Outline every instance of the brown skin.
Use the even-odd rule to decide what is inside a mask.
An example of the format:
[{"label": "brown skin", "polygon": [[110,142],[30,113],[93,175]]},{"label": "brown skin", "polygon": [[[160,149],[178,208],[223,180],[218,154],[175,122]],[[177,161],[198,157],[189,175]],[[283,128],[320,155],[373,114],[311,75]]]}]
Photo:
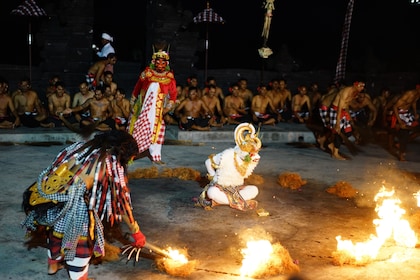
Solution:
[{"label": "brown skin", "polygon": [[[87,100],[86,102],[81,105],[74,108],[69,108],[63,111],[63,114],[67,114],[81,111],[85,109],[89,109],[91,114],[91,119],[97,119],[96,123],[103,121],[112,116],[112,110],[110,101],[105,98],[103,93],[99,90],[95,90],[95,97]],[[100,123],[97,127],[98,130],[104,131],[110,129],[106,124]],[[84,125],[91,125],[91,122],[85,120]]]},{"label": "brown skin", "polygon": [[10,111],[13,115],[15,117],[15,121],[13,123],[9,121],[5,120],[0,122],[0,128],[12,128],[16,127],[20,125],[20,120],[18,115],[16,111],[11,97],[7,95],[7,89],[4,83],[0,83],[0,117],[7,117],[9,116],[8,112]]},{"label": "brown skin", "polygon": [[307,94],[307,90],[305,86],[302,86],[298,88],[299,93],[293,96],[292,101],[292,109],[294,113],[295,118],[297,118],[300,123],[304,123],[307,119],[301,117],[298,113],[301,112],[303,106],[306,104],[307,107],[309,112],[313,111],[312,110],[311,103],[309,96]]},{"label": "brown skin", "polygon": [[235,120],[236,119],[229,117],[236,114],[242,115],[246,115],[248,113],[245,109],[245,104],[244,100],[240,97],[239,96],[239,90],[238,86],[233,86],[232,90],[232,94],[226,97],[224,101],[224,108],[223,106],[224,115],[227,116],[229,125],[230,124],[237,124],[241,123]]},{"label": "brown skin", "polygon": [[398,123],[402,129],[406,129],[408,128],[406,124],[402,121],[398,113],[400,109],[405,110],[409,110],[411,109],[413,113],[416,120],[420,119],[417,113],[417,101],[419,100],[420,94],[420,86],[417,86],[416,89],[406,91],[398,98],[393,106],[393,109],[394,113],[397,118]]},{"label": "brown skin", "polygon": [[101,80],[103,80],[103,76],[105,69],[108,64],[113,65],[115,65],[117,61],[117,58],[115,57],[111,58],[108,58],[104,60],[100,60],[96,62],[88,69],[88,73],[94,74],[95,76],[95,80],[97,85],[99,85]]},{"label": "brown skin", "polygon": [[[126,119],[127,120],[129,116],[131,108],[129,100],[126,99],[124,94],[122,94],[120,90],[117,89],[116,93],[115,98],[111,103],[112,111],[112,116],[114,119],[118,117],[121,117]],[[120,130],[125,130],[125,126],[120,126],[116,123],[116,128]]]},{"label": "brown skin", "polygon": [[49,113],[54,116],[59,116],[65,109],[70,108],[71,98],[66,92],[65,94],[65,90],[62,86],[58,86],[55,91],[55,93],[51,95],[48,99],[48,105]]},{"label": "brown skin", "polygon": [[[188,121],[187,118],[188,117],[198,118],[204,116],[211,115],[210,109],[207,106],[198,96],[197,90],[191,89],[189,92],[188,97],[175,109],[175,113],[179,118],[182,123],[186,123]],[[191,128],[194,130],[209,130],[211,127],[201,127],[194,124]]]},{"label": "brown skin", "polygon": [[356,112],[366,107],[369,108],[370,113],[370,117],[368,122],[367,125],[369,126],[373,126],[377,116],[377,110],[368,94],[361,92],[356,96],[356,98],[351,101],[349,105],[349,106],[352,111],[356,111]]},{"label": "brown skin", "polygon": [[[266,114],[267,113],[267,109],[270,108],[272,112],[276,112],[276,111],[271,99],[267,96],[267,88],[264,86],[259,89],[259,94],[253,97],[252,102],[251,108],[253,120],[255,122],[259,122],[259,120],[255,114],[256,113]],[[268,118],[261,124],[266,125],[273,124],[275,123],[275,119],[273,118]]]},{"label": "brown skin", "polygon": [[21,81],[19,84],[19,89],[14,93],[12,98],[18,115],[22,115],[26,112],[38,112],[37,120],[40,121],[46,118],[45,110],[42,107],[37,93],[33,90],[32,90],[30,85],[28,81]]},{"label": "brown skin", "polygon": [[221,118],[221,123],[217,123],[215,119],[213,118],[211,119],[210,124],[212,126],[221,126],[225,123],[226,119],[224,116],[222,108],[220,103],[220,99],[216,96],[217,89],[214,87],[210,87],[209,89],[208,87],[208,91],[202,98],[203,102],[206,104],[209,109],[209,110],[213,116],[217,114],[222,117]]}]

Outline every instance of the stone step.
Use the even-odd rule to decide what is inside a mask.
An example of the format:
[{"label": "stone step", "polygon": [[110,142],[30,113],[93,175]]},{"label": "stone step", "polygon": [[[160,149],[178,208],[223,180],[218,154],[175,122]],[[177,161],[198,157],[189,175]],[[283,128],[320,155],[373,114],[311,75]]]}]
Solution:
[{"label": "stone step", "polygon": [[[49,144],[63,144],[82,140],[81,136],[65,128],[32,128],[21,127],[14,129],[4,129],[0,130],[0,144],[4,145],[11,144],[40,144],[44,143]],[[181,143],[203,143],[226,142],[234,142],[234,132],[235,126],[225,126],[221,128],[213,128],[209,131],[182,131],[177,126],[169,125],[166,130],[165,139],[168,141]],[[261,127],[259,134],[263,144],[270,143],[283,143],[304,142],[308,143],[315,142],[314,134],[303,125],[295,124],[289,124],[281,123],[274,126]]]}]

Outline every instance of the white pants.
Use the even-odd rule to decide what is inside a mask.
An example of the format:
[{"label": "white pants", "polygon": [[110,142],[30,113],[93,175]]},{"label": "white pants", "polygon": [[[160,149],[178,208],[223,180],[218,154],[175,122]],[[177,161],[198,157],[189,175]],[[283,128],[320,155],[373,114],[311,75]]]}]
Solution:
[{"label": "white pants", "polygon": [[[207,192],[207,196],[218,204],[229,205],[229,201],[227,195],[217,187],[216,186],[212,186],[208,188]],[[258,195],[258,188],[254,185],[245,185],[239,192],[242,197],[246,201],[253,199]]]}]

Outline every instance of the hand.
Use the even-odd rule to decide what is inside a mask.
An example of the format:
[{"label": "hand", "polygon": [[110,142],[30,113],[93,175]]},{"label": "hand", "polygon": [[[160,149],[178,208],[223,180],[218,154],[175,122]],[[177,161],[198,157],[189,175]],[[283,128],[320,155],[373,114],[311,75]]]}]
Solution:
[{"label": "hand", "polygon": [[146,238],[143,233],[139,230],[139,231],[131,235],[133,236],[134,241],[131,245],[135,247],[144,247],[144,246],[146,242]]}]

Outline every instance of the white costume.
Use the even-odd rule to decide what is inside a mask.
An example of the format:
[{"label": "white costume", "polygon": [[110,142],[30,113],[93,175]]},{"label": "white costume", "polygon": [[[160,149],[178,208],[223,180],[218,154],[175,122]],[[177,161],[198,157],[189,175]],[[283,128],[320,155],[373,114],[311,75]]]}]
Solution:
[{"label": "white costume", "polygon": [[101,49],[101,50],[96,53],[100,58],[107,58],[108,54],[111,53],[115,53],[115,50],[111,44],[112,41],[113,43],[113,37],[106,33],[102,33],[102,34],[101,38],[108,41]]},{"label": "white costume", "polygon": [[254,209],[257,204],[253,199],[258,195],[258,188],[253,185],[244,185],[244,179],[250,176],[255,168],[258,164],[260,157],[258,153],[261,147],[261,142],[256,133],[253,125],[249,123],[241,123],[235,130],[235,137],[236,147],[227,149],[222,152],[215,155],[210,155],[205,163],[208,173],[208,177],[212,179],[205,188],[200,196],[200,204],[205,207],[213,206],[219,204],[229,205],[233,208],[243,210]]}]

